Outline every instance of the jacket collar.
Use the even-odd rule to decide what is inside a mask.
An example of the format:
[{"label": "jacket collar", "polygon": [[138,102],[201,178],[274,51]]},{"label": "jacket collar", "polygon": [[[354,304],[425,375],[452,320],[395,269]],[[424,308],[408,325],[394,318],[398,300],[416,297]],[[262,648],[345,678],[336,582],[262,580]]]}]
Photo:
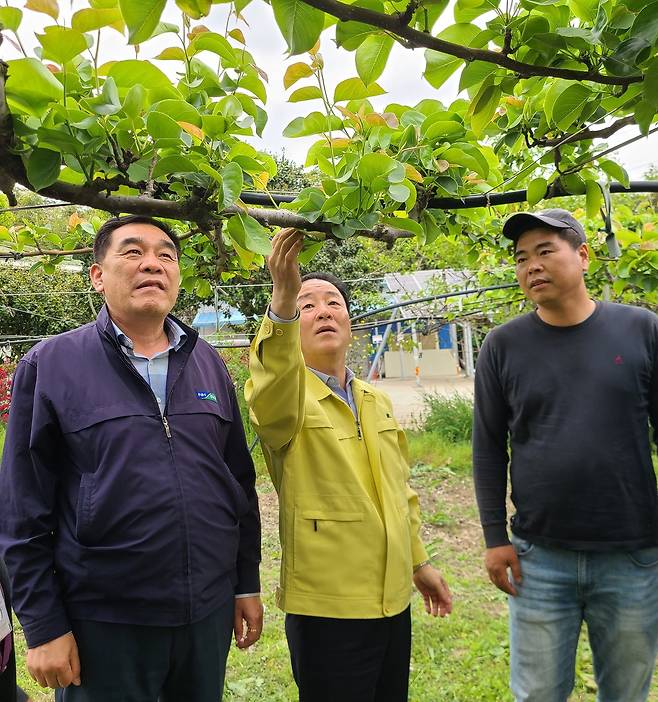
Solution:
[{"label": "jacket collar", "polygon": [[[106,336],[108,336],[118,345],[118,341],[115,329],[113,323],[106,305],[103,304],[97,317],[96,324],[99,331]],[[185,324],[170,313],[167,317],[177,324],[185,333],[188,338],[180,350],[189,354],[196,344],[198,337],[198,332]]]},{"label": "jacket collar", "polygon": [[[320,400],[333,394],[332,390],[312,371],[307,366],[306,371],[306,380],[308,388],[316,399]],[[352,380],[352,392],[356,399],[357,394],[370,395],[374,394],[370,385],[364,381],[354,377]]]}]

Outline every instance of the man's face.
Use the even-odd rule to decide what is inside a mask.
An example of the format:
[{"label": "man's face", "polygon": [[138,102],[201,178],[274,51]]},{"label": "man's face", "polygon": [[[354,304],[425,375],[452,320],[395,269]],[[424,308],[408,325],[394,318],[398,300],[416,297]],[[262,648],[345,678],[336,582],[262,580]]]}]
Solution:
[{"label": "man's face", "polygon": [[132,223],[118,228],[112,233],[109,246],[102,261],[93,265],[90,270],[92,284],[96,290],[103,293],[110,313],[115,320],[131,321],[154,317],[164,319],[174,306],[179,291],[180,273],[176,249],[170,238],[160,228],[144,223]]},{"label": "man's face", "polygon": [[583,273],[588,269],[589,261],[587,245],[582,243],[576,250],[554,230],[543,228],[536,228],[524,232],[518,240],[515,251],[516,273],[517,279],[525,295],[538,306],[559,302],[584,287]]},{"label": "man's face", "polygon": [[300,310],[301,345],[306,364],[313,367],[314,359],[344,357],[351,340],[351,326],[348,312],[344,299],[336,287],[327,281],[316,279],[312,279],[303,282],[297,298],[297,303]]}]

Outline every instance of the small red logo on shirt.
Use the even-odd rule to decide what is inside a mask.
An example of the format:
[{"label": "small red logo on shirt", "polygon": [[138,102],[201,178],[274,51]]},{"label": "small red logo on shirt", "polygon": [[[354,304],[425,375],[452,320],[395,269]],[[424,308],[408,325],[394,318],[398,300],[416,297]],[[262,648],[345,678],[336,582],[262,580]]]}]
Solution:
[{"label": "small red logo on shirt", "polygon": [[621,365],[624,363],[623,358],[621,355],[617,355],[614,360],[614,363],[617,365]]}]

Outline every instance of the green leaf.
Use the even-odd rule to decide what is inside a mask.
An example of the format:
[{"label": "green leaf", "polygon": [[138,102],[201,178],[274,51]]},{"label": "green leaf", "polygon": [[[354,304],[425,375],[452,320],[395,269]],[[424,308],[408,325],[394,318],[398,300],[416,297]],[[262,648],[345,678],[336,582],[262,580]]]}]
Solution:
[{"label": "green leaf", "polygon": [[51,102],[60,100],[64,94],[62,85],[40,60],[32,58],[25,58],[8,61],[9,68],[6,86],[6,94],[10,107],[37,116],[41,117]]},{"label": "green leaf", "polygon": [[474,2],[467,0],[457,0],[454,11],[454,15],[455,21],[460,23],[469,22],[483,14],[492,10],[492,3],[483,1],[478,1]]},{"label": "green leaf", "polygon": [[201,127],[202,120],[198,110],[194,106],[183,100],[171,99],[166,99],[152,104],[152,110],[163,113],[169,116],[177,122],[182,121]]},{"label": "green leaf", "polygon": [[27,162],[26,169],[28,179],[36,192],[53,184],[58,178],[61,167],[61,153],[47,149],[35,148],[31,154]]},{"label": "green leaf", "polygon": [[287,100],[292,103],[316,99],[322,99],[323,96],[321,90],[316,86],[308,86],[295,90]]},{"label": "green leaf", "polygon": [[220,185],[223,185],[223,179],[220,173],[214,168],[207,163],[202,161],[198,165],[199,170],[208,175]]},{"label": "green leaf", "polygon": [[582,177],[576,173],[565,175],[560,177],[560,182],[568,193],[579,195],[586,193],[586,184]]},{"label": "green leaf", "polygon": [[303,266],[307,265],[312,259],[323,247],[323,242],[312,241],[310,242],[306,240],[304,244],[304,247],[298,256],[299,263]]},{"label": "green leaf", "polygon": [[403,183],[396,183],[389,186],[388,191],[389,196],[395,201],[401,203],[405,202],[410,198],[412,193],[408,186]]},{"label": "green leaf", "polygon": [[164,175],[168,176],[174,173],[196,172],[198,170],[195,164],[189,159],[180,155],[171,155],[160,159],[153,170],[152,177],[157,178]]},{"label": "green leaf", "polygon": [[613,54],[604,62],[610,72],[619,75],[629,75],[638,73],[637,65],[640,55],[649,51],[658,37],[658,2],[652,2],[644,7],[636,16],[630,31],[630,36],[619,44]]},{"label": "green leaf", "polygon": [[268,255],[272,252],[271,242],[267,230],[254,219],[247,215],[239,214],[232,217],[228,220],[227,228],[228,233],[235,242],[244,249],[263,255]]},{"label": "green leaf", "polygon": [[57,0],[27,0],[24,7],[27,9],[37,12],[43,13],[48,15],[54,19],[57,20],[59,16],[59,10]]},{"label": "green leaf", "polygon": [[[342,47],[349,51],[354,51],[368,37],[378,30],[372,26],[364,23],[353,21],[341,22],[336,23],[336,43],[338,47]],[[384,5],[378,0],[358,0],[352,5],[371,10],[376,12],[385,13]]]},{"label": "green leaf", "polygon": [[568,0],[568,4],[571,10],[576,17],[583,22],[592,23],[595,21],[599,4],[599,0]]},{"label": "green leaf", "polygon": [[103,84],[102,92],[98,97],[87,100],[88,107],[96,114],[105,116],[115,114],[121,110],[122,106],[120,101],[116,84],[113,78],[108,77]]},{"label": "green leaf", "polygon": [[123,31],[124,24],[120,9],[116,8],[102,9],[85,8],[78,11],[73,15],[71,22],[72,28],[80,32],[90,32],[105,27],[112,27],[121,32]]},{"label": "green leaf", "polygon": [[143,108],[145,97],[145,88],[140,84],[136,84],[131,87],[126,94],[123,105],[123,109],[127,116],[134,120],[139,116]]},{"label": "green leaf", "polygon": [[243,177],[242,170],[237,163],[229,163],[223,168],[221,173],[222,177],[222,184],[224,200],[223,205],[224,208],[231,206],[240,196],[243,186]]},{"label": "green leaf", "polygon": [[658,110],[658,56],[650,62],[645,72],[643,84],[644,100]]},{"label": "green leaf", "polygon": [[168,47],[155,57],[156,60],[169,60],[186,61],[186,57],[185,53],[181,47]]},{"label": "green leaf", "polygon": [[122,16],[129,30],[128,44],[138,44],[150,38],[160,21],[161,16],[166,4],[166,0],[119,0],[119,4]]},{"label": "green leaf", "polygon": [[36,35],[43,48],[43,59],[51,59],[62,65],[66,63],[83,52],[88,48],[86,39],[82,33],[76,30],[57,26],[49,26],[44,29],[44,34],[40,35]]},{"label": "green leaf", "polygon": [[306,117],[299,117],[294,119],[283,131],[283,136],[293,138],[307,136],[315,134],[324,134],[341,129],[343,122],[333,115],[329,117],[321,112],[314,112]]},{"label": "green leaf", "polygon": [[297,62],[289,66],[286,70],[283,81],[286,90],[299,80],[305,77],[313,76],[313,70],[309,65],[301,62]]},{"label": "green leaf", "polygon": [[600,185],[595,181],[587,179],[586,182],[586,210],[588,218],[593,219],[600,215],[600,211],[603,201],[603,194]]},{"label": "green leaf", "polygon": [[574,81],[557,79],[552,82],[545,94],[543,103],[544,113],[549,124],[554,124],[553,113],[553,109],[556,102],[560,95],[570,87],[578,84]]},{"label": "green leaf", "polygon": [[190,49],[194,52],[209,51],[216,54],[222,58],[225,66],[235,66],[239,63],[237,53],[225,37],[213,32],[204,32],[196,37],[191,44]]},{"label": "green leaf", "polygon": [[176,0],[176,5],[187,15],[193,19],[197,20],[208,15],[212,4],[211,0]]},{"label": "green leaf", "polygon": [[560,130],[565,131],[577,120],[582,113],[588,100],[592,97],[592,91],[588,88],[581,84],[575,84],[570,86],[559,95],[553,108],[553,122]]},{"label": "green leaf", "polygon": [[386,226],[393,228],[411,232],[421,238],[424,234],[423,227],[416,221],[408,218],[388,217],[383,217],[380,222]]},{"label": "green leaf", "polygon": [[159,69],[149,62],[131,59],[113,63],[108,73],[115,81],[120,90],[123,88],[127,89],[140,84],[151,91],[157,90],[160,95],[175,98],[180,98],[180,93],[172,86],[169,78]]},{"label": "green leaf", "polygon": [[267,102],[267,94],[263,83],[254,71],[254,73],[243,74],[240,78],[239,83],[239,87],[250,92],[261,100],[262,104]]},{"label": "green leaf", "polygon": [[195,278],[193,284],[193,290],[195,295],[201,299],[209,298],[213,293],[213,288],[209,281],[199,278]]},{"label": "green leaf", "polygon": [[493,117],[499,104],[501,93],[501,88],[497,85],[484,83],[476,96],[473,100],[471,106],[471,128],[476,136],[480,138]]},{"label": "green leaf", "polygon": [[498,70],[498,67],[494,64],[482,61],[474,61],[467,64],[462,71],[460,78],[459,91],[466,90],[482,83],[485,79]]},{"label": "green leaf", "polygon": [[358,75],[366,86],[368,86],[378,79],[384,70],[387,61],[394,42],[391,36],[384,34],[376,34],[369,37],[360,45],[356,51],[356,67]]},{"label": "green leaf", "polygon": [[529,206],[534,206],[542,200],[546,194],[548,185],[547,182],[544,178],[539,177],[532,180],[527,187],[527,201]]},{"label": "green leaf", "polygon": [[202,115],[202,128],[205,134],[211,139],[217,139],[226,133],[226,119],[220,115]]},{"label": "green leaf", "polygon": [[181,134],[182,129],[173,118],[163,113],[155,111],[151,111],[148,115],[146,123],[146,127],[149,134],[155,139],[171,138],[172,139],[179,139]]},{"label": "green leaf", "polygon": [[0,7],[0,26],[5,29],[15,32],[19,29],[23,14],[21,10],[17,8],[7,7]]},{"label": "green leaf", "polygon": [[654,117],[658,110],[651,104],[645,100],[641,100],[635,107],[634,112],[634,117],[640,129],[641,133],[645,136],[647,136]]},{"label": "green leaf", "polygon": [[488,165],[484,159],[480,159],[474,152],[469,153],[464,149],[464,145],[460,144],[454,144],[456,145],[440,153],[439,158],[446,160],[451,165],[455,165],[464,167],[476,173],[484,178],[488,177]]},{"label": "green leaf", "polygon": [[[426,67],[424,76],[433,88],[439,88],[459,67],[464,61],[453,56],[428,49],[425,53]],[[474,40],[481,35],[481,29],[471,23],[458,23],[447,28],[438,34],[437,38],[464,46],[476,46],[482,42]]]},{"label": "green leaf", "polygon": [[358,100],[385,94],[385,92],[376,82],[366,86],[361,78],[355,77],[341,81],[336,87],[334,93],[334,103],[348,100]]},{"label": "green leaf", "polygon": [[628,188],[630,180],[628,174],[624,168],[618,164],[610,160],[604,160],[598,162],[599,167],[612,179],[621,183],[624,187]]},{"label": "green leaf", "polygon": [[435,219],[427,210],[423,210],[421,218],[421,222],[425,237],[424,244],[432,244],[441,234],[441,230],[437,224]]},{"label": "green leaf", "polygon": [[384,154],[378,153],[370,153],[364,155],[360,160],[357,169],[358,174],[362,182],[367,186],[372,185],[375,179],[385,176],[390,173],[398,166],[398,162]]},{"label": "green leaf", "polygon": [[314,47],[324,27],[324,13],[308,5],[301,0],[271,0],[276,22],[286,42],[290,55],[296,55],[308,51]]}]

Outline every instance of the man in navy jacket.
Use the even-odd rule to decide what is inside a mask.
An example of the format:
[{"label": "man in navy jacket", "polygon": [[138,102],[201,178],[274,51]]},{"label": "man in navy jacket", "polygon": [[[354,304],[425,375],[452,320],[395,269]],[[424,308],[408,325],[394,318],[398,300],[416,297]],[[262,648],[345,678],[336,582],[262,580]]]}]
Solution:
[{"label": "man in navy jacket", "polygon": [[11,409],[0,479],[0,549],[12,576],[14,608],[24,628],[28,644],[27,669],[39,684],[57,689],[57,702],[170,702],[216,702],[221,699],[226,658],[233,630],[239,647],[245,648],[258,640],[263,622],[259,593],[260,527],[254,469],[247,446],[232,382],[219,355],[192,330],[170,315],[180,284],[178,239],[165,224],[148,218],[131,216],[106,221],[96,236],[91,280],[106,299],[96,321],[36,345],[19,363],[14,378]]}]

